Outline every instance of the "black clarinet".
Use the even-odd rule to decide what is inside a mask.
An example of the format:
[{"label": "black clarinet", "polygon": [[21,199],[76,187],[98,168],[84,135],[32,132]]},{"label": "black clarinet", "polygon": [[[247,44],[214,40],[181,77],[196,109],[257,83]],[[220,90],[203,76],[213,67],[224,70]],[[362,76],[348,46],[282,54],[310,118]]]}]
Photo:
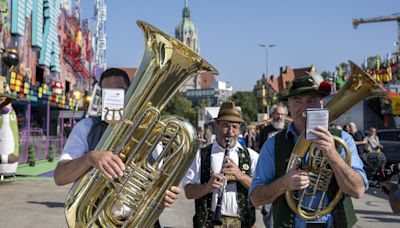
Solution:
[{"label": "black clarinet", "polygon": [[[220,226],[223,224],[221,220],[221,208],[223,196],[224,191],[227,183],[227,179],[225,173],[224,175],[223,186],[219,189],[218,194],[218,198],[216,208],[214,214],[213,220],[212,221],[213,225],[217,225]],[[222,171],[225,165],[228,161],[227,162],[227,158],[229,155],[230,142],[229,138],[226,138],[226,145],[223,162],[220,173],[222,173]]]}]

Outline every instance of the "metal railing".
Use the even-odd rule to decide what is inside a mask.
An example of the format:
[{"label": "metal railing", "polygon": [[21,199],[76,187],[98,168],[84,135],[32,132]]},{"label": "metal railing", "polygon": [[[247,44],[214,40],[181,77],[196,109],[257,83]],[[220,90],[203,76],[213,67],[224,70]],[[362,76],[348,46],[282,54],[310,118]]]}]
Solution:
[{"label": "metal railing", "polygon": [[[19,163],[27,163],[29,156],[29,149],[30,145],[33,145],[35,150],[35,156],[36,160],[40,160],[47,159],[50,150],[52,149],[54,156],[60,155],[61,151],[61,136],[49,136],[49,147],[50,148],[46,149],[46,136],[44,133],[43,129],[39,128],[32,128],[28,131],[27,129],[23,129],[19,131]],[[65,139],[64,142],[65,144]]]}]

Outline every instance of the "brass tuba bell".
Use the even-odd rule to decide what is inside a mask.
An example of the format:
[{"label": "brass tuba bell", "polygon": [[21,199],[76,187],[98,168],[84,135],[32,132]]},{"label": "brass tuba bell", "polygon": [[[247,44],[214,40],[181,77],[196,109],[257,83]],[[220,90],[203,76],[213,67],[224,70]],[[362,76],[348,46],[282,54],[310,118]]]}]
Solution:
[{"label": "brass tuba bell", "polygon": [[[343,194],[340,188],[333,197],[326,207],[322,203],[327,192],[333,173],[326,160],[319,151],[315,151],[312,143],[305,139],[304,131],[300,136],[294,147],[289,160],[287,168],[287,172],[292,169],[295,169],[304,157],[307,151],[309,151],[309,163],[306,167],[310,175],[310,182],[309,189],[303,191],[300,196],[295,196],[293,191],[288,191],[284,194],[288,204],[292,211],[305,220],[309,220],[318,218],[330,213],[341,199]],[[351,72],[350,76],[343,87],[326,105],[329,111],[329,122],[333,121],[357,103],[370,96],[375,95],[380,95],[385,89],[378,84],[375,80],[362,69],[354,63],[349,60]],[[335,143],[339,144],[344,148],[346,156],[345,160],[350,166],[351,162],[351,156],[350,151],[345,142],[339,137],[334,136]],[[318,207],[312,207],[313,201],[305,203],[304,197],[308,196],[312,199],[318,194],[322,195],[321,201],[317,202]]]},{"label": "brass tuba bell", "polygon": [[[185,82],[195,75],[204,72],[218,73],[215,68],[184,44],[147,23],[139,21],[137,23],[144,33],[145,37],[145,49],[142,61],[135,77],[126,94],[124,115],[123,120],[107,128],[96,148],[99,151],[112,151],[122,159],[126,167],[123,177],[117,179],[109,180],[96,169],[91,170],[74,183],[67,197],[65,211],[67,222],[70,227],[151,227],[160,215],[164,208],[163,203],[165,191],[172,185],[178,185],[185,174],[195,156],[197,148],[197,139],[195,130],[189,123],[177,117],[161,116],[161,111],[172,97]],[[160,151],[156,148],[162,148],[157,157],[152,156],[154,151]]]}]

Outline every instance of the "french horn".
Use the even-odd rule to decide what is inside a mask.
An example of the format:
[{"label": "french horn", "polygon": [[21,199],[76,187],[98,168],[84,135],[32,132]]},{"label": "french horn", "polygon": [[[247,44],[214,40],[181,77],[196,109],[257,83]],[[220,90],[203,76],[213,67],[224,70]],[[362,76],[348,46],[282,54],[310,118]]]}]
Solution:
[{"label": "french horn", "polygon": [[[285,196],[287,202],[292,211],[305,220],[312,220],[323,216],[333,211],[336,205],[341,199],[343,194],[340,188],[325,207],[322,202],[327,195],[329,185],[333,176],[333,171],[328,165],[327,159],[323,157],[320,151],[315,152],[313,144],[305,138],[304,131],[300,136],[293,149],[287,167],[287,172],[292,169],[296,169],[303,159],[307,151],[309,151],[309,163],[305,166],[310,175],[310,184],[307,190],[304,190],[299,196],[295,196],[294,191],[286,191]],[[332,98],[325,106],[329,111],[329,122],[331,122],[362,100],[373,95],[383,95],[385,89],[381,86],[368,74],[353,62],[349,60],[350,68],[350,76],[342,88]],[[351,166],[351,155],[348,147],[344,141],[339,137],[334,136],[335,143],[339,144],[344,148],[346,156],[345,161]],[[312,207],[313,200],[318,194],[322,195],[317,207]],[[305,196],[311,197],[311,202],[305,203]]]}]

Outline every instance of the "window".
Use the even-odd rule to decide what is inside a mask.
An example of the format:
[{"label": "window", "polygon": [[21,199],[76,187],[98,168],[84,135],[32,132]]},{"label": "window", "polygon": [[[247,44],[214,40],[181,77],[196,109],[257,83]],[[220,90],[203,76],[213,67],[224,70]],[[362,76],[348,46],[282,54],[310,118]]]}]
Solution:
[{"label": "window", "polygon": [[387,131],[383,132],[379,132],[377,133],[380,140],[389,140],[396,141],[400,140],[400,131]]},{"label": "window", "polygon": [[38,83],[43,84],[44,80],[44,70],[40,67],[36,67],[36,82],[40,82]]}]

